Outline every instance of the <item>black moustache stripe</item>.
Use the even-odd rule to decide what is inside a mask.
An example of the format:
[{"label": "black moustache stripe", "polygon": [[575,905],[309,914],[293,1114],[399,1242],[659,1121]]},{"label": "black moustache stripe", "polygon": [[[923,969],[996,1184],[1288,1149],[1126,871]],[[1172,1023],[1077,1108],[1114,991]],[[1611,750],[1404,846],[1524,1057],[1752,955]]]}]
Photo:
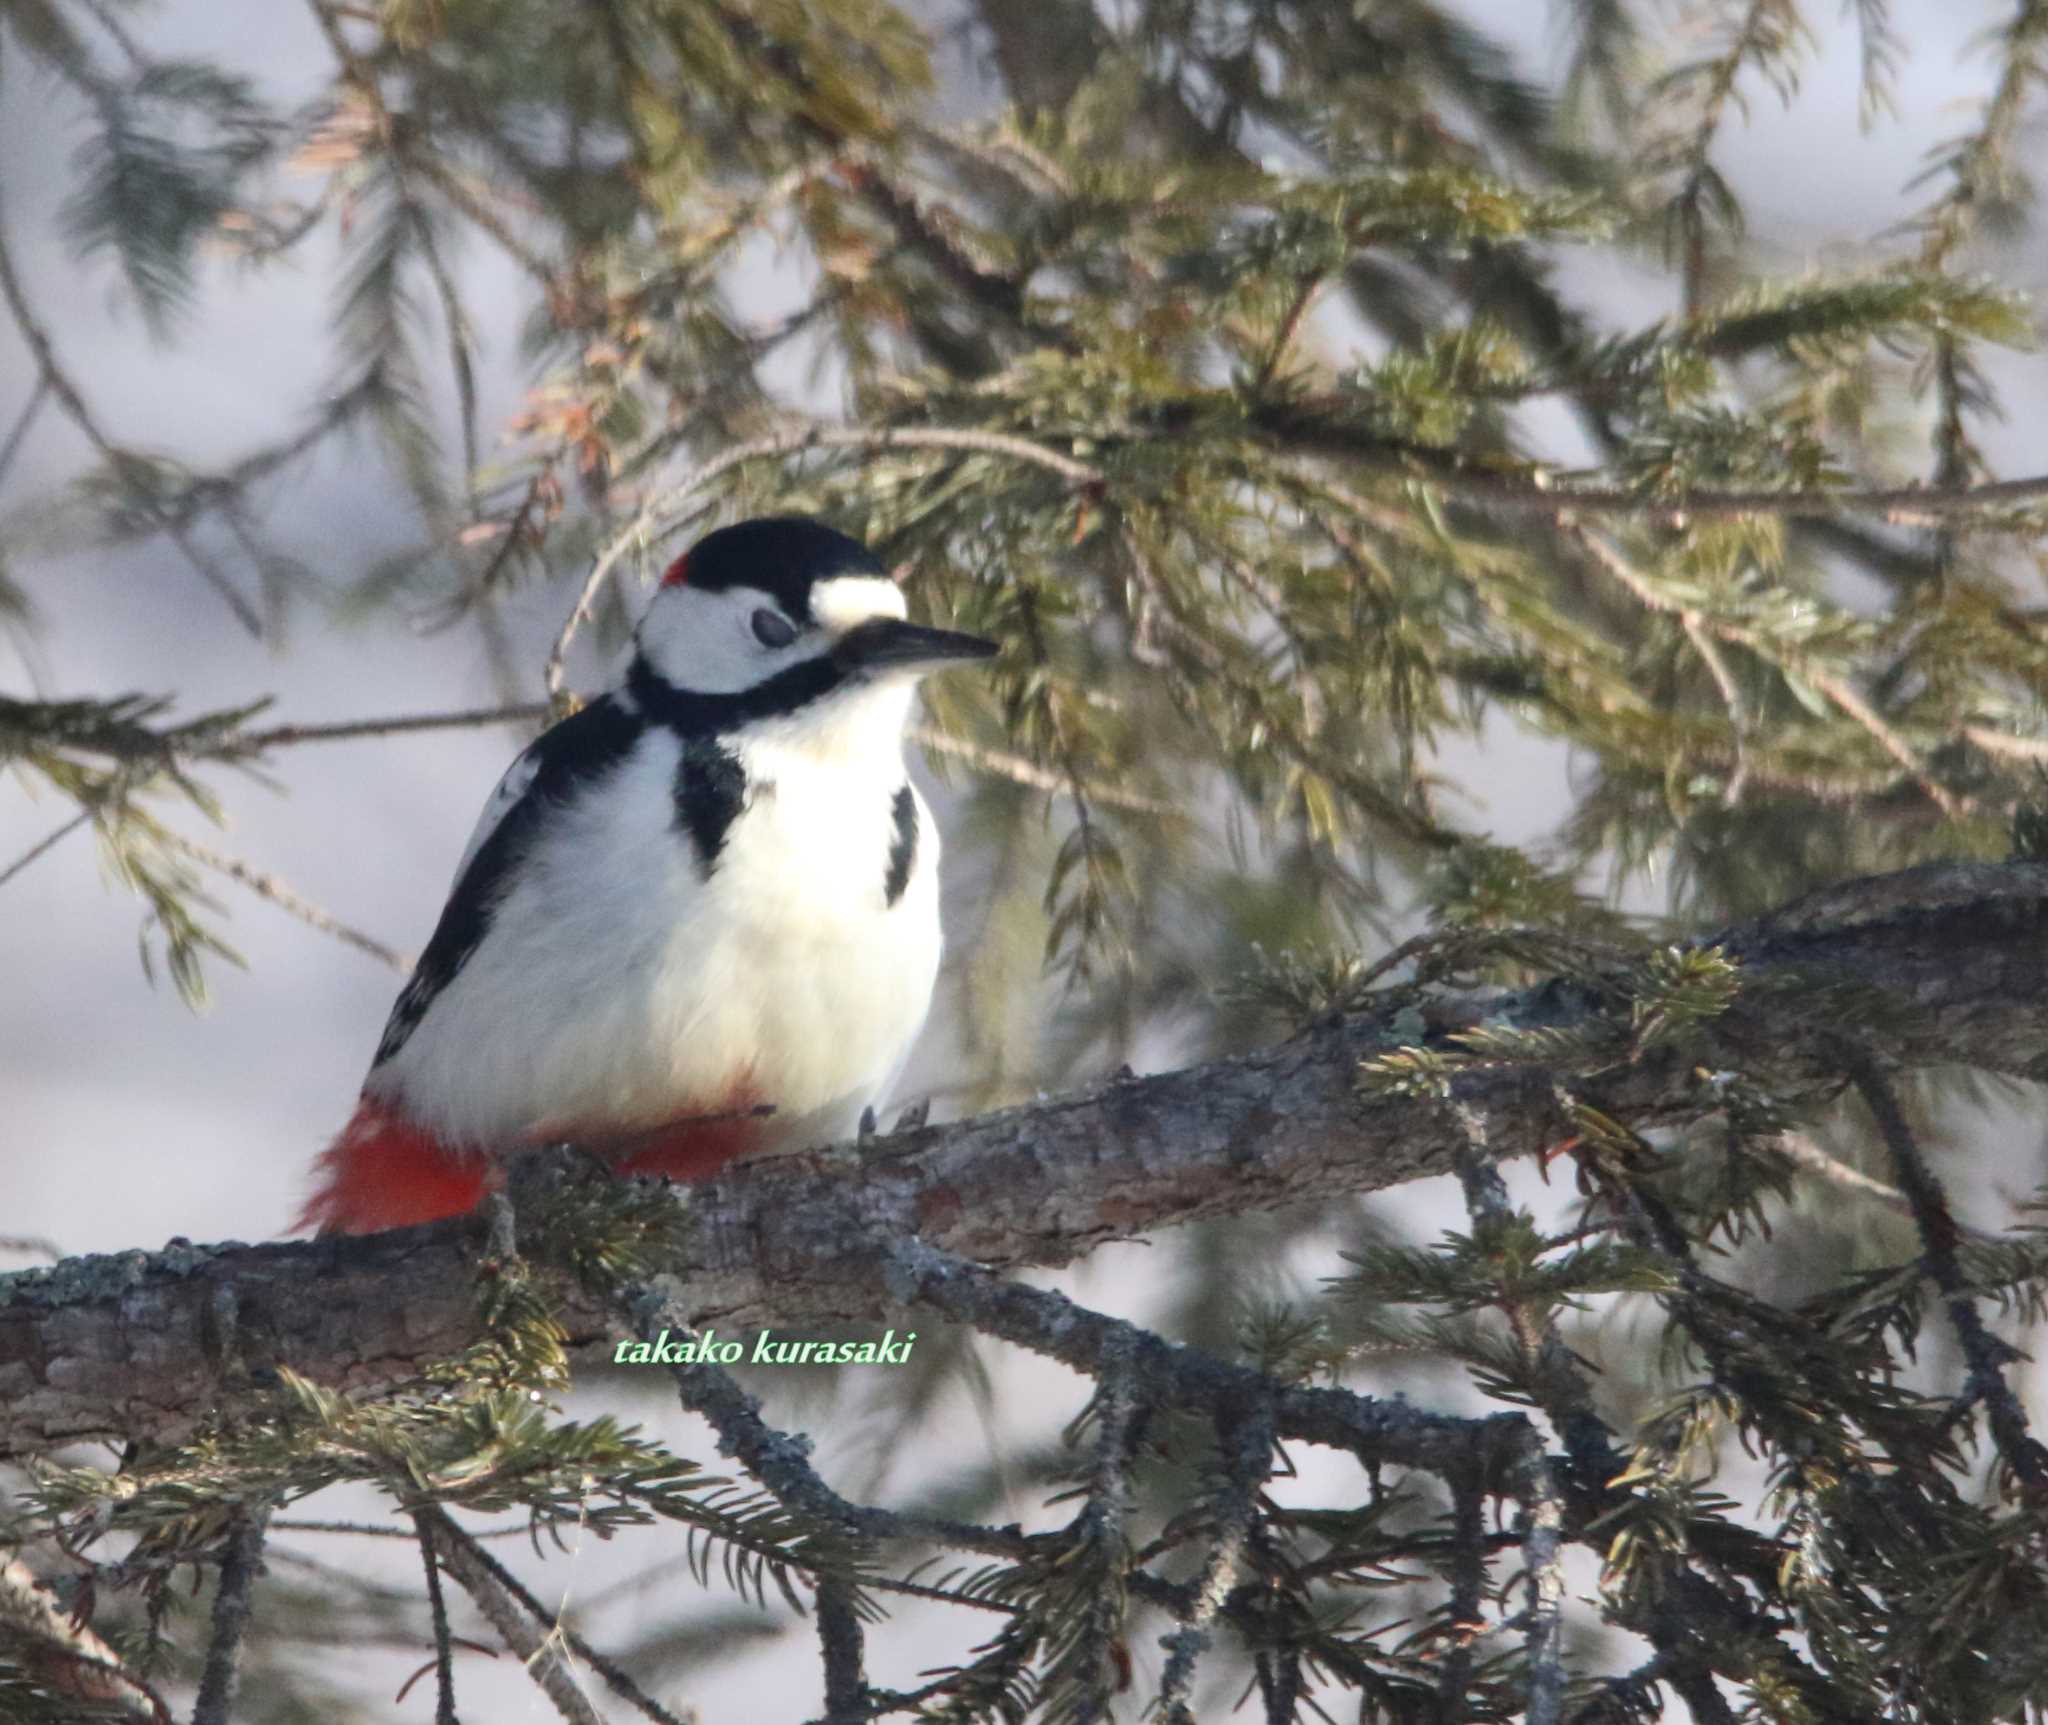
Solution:
[{"label": "black moustache stripe", "polygon": [[689,738],[721,735],[754,721],[788,715],[842,686],[850,677],[828,656],[805,660],[748,689],[729,693],[704,693],[677,688],[657,674],[643,657],[636,654],[628,671],[627,688],[633,702],[646,718]]}]

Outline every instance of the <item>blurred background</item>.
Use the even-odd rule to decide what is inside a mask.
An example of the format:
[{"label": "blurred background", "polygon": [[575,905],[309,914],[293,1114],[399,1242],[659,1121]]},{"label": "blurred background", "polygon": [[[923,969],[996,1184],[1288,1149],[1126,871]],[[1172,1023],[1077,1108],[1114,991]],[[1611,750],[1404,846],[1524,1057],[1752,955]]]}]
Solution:
[{"label": "blurred background", "polygon": [[[637,217],[598,207],[612,116],[570,76],[542,89],[550,28],[526,8],[158,5],[8,4],[0,7],[0,226],[18,308],[0,329],[0,551],[10,594],[0,692],[37,701],[170,695],[159,725],[270,700],[258,724],[312,725],[544,702],[543,667],[592,554],[681,452],[701,459],[781,412],[856,415],[916,390],[881,374],[945,362],[942,323],[993,377],[1022,361],[839,211],[737,211],[780,169],[784,92],[764,76],[758,135],[708,86],[639,135],[650,153],[696,125],[704,153],[638,166]],[[1210,744],[1083,618],[1062,618],[1074,709],[1036,716],[1016,689],[949,690],[930,724],[999,761],[912,750],[947,843],[948,971],[900,1104],[927,1095],[942,1119],[1106,1074],[1178,1064],[1285,1032],[1230,990],[1267,953],[1316,944],[1378,956],[1485,872],[1342,816],[1343,842]],[[242,960],[201,953],[203,1004],[164,980],[166,930],[83,826],[0,885],[0,1269],[64,1254],[279,1235],[304,1195],[307,1162],[347,1115],[400,974],[191,855],[143,845],[190,914]],[[1917,248],[1951,142],[1979,127],[2008,67],[2007,5],[1924,1],[1807,9],[1811,34],[1734,69],[1710,158],[1744,224],[1712,227],[1693,282],[1648,196],[1613,171],[1664,70],[1714,55],[1737,8],[1486,5],[1357,9],[1406,53],[1448,31],[1484,86],[1455,90],[1441,67],[1383,69],[1421,91],[1397,136],[1344,147],[1397,160],[1437,127],[1507,178],[1610,197],[1633,216],[1592,241],[1533,239],[1542,279],[1593,340],[1681,316],[1689,295],[1866,268]],[[402,955],[425,943],[471,821],[530,721],[314,742],[194,768],[221,817],[160,794],[151,817]],[[1400,738],[1365,701],[1350,720],[1411,814],[1509,848],[1617,911],[1698,929],[1860,860],[1829,824],[1786,842],[1798,865],[1742,882],[1670,829],[1619,836],[1612,758],[1564,719],[1470,686]],[[818,1434],[820,1466],[849,1493],[1039,1524],[1060,1427],[1080,1406],[1079,1380],[1001,1347],[930,1337],[913,1373],[749,1380],[778,1419]],[[691,1580],[659,1530],[519,1566],[669,1704],[709,1719],[806,1717],[818,1704],[809,1627]],[[1453,1184],[1432,1180],[1316,1217],[1259,1217],[1105,1250],[1054,1280],[1089,1303],[1213,1344],[1262,1301],[1300,1298],[1363,1240],[1431,1237],[1466,1220]],[[428,1684],[391,1701],[423,1656],[411,1549],[307,1532],[273,1542],[272,1584],[326,1592],[299,1641],[260,1643],[249,1717],[429,1718]],[[928,67],[921,122],[965,135],[1029,108],[1067,50],[1033,7],[915,7],[826,9],[849,43],[851,111],[883,107]],[[1826,436],[1854,421],[1860,478],[2033,472],[2042,361],[2020,342],[1976,345],[1966,456],[1945,447],[1922,353],[1831,381]],[[176,234],[121,234],[123,196],[164,213],[177,188],[141,177],[107,192],[105,87],[162,102],[168,132],[233,148],[223,90],[144,89],[144,66],[179,63],[244,81],[252,177]],[[998,612],[1003,529],[950,586],[915,512],[845,475],[756,468],[685,532],[773,505],[820,509],[907,550],[916,603],[976,622]],[[415,41],[481,109],[433,96],[475,177],[415,187],[435,226],[369,260],[379,224],[403,229],[356,56]],[[1302,373],[1343,377],[1467,316],[1426,258],[1380,287],[1316,297],[1295,336]],[[1983,1097],[1943,1150],[1959,1210],[1994,1225],[2040,1180],[2039,1132],[2006,1100]],[[1827,1191],[1783,1205],[1759,1286],[1901,1254],[1904,1223]],[[1610,459],[1567,391],[1505,404],[1480,440],[1563,470]],[[571,1411],[618,1410],[704,1460],[711,1445],[659,1384],[593,1371]],[[0,779],[0,871],[72,819],[63,789],[30,767]],[[572,691],[602,689],[660,556],[633,559],[567,666]],[[1871,545],[1807,547],[1807,587],[1855,616],[1900,602]],[[2033,295],[2044,255],[2018,215],[1971,225],[1967,264]],[[907,1611],[871,1674],[905,1687],[969,1626],[939,1607]],[[548,1709],[510,1660],[463,1659],[466,1717],[542,1718]],[[1350,1381],[1462,1409],[1481,1402],[1441,1361],[1368,1358]],[[701,276],[627,332],[577,323],[584,288],[619,326],[620,295],[663,262]],[[1075,861],[1072,749],[1083,749],[1119,852]],[[1157,154],[1166,123],[1136,98],[1077,148]],[[1828,821],[1886,831],[1870,861],[1943,847],[1881,807],[1835,802]],[[386,391],[259,476],[236,465],[299,436],[373,371]],[[2003,168],[2024,181],[2041,141],[2023,90]],[[1140,5],[1102,7],[1099,27],[1129,42],[1166,25]],[[1274,174],[1303,169],[1253,116],[1242,147]],[[1571,1197],[1514,1168],[1514,1196],[1561,1220]],[[1606,108],[1599,54],[1615,44],[1631,125]],[[1126,703],[1096,736],[1076,714],[1088,686]],[[372,1516],[371,1494],[349,1490],[293,1514]],[[521,153],[574,166],[501,194]],[[1589,1355],[1630,1336],[1626,1311],[1575,1337]],[[1754,407],[1778,386],[1759,360],[1728,387]],[[973,160],[938,150],[954,191],[983,192]],[[46,339],[79,412],[50,388],[30,341]],[[188,508],[194,476],[225,477],[231,501]],[[547,288],[524,253],[585,259]],[[1877,550],[1935,557],[1934,535],[1897,533]],[[1084,258],[1046,296],[1102,288]],[[1324,1458],[1301,1453],[1304,1497],[1330,1486]],[[1207,1699],[1220,1717],[1237,1696],[1220,1666]],[[1873,109],[1872,49],[1893,61]],[[1160,1659],[1140,1641],[1141,1695]],[[122,470],[113,448],[166,463]]]}]

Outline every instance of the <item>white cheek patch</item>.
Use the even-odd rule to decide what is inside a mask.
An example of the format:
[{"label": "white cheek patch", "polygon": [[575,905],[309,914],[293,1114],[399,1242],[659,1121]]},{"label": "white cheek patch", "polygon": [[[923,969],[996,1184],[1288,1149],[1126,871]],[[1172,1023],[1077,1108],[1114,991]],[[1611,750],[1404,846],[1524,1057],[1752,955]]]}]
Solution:
[{"label": "white cheek patch", "polygon": [[830,634],[839,635],[861,623],[881,618],[904,620],[908,612],[902,591],[884,576],[838,576],[814,583],[810,595],[811,618]]},{"label": "white cheek patch", "polygon": [[767,658],[746,624],[754,606],[773,602],[750,589],[708,594],[683,585],[659,589],[636,635],[642,651],[658,674],[675,686],[705,693],[737,693],[761,680]]},{"label": "white cheek patch", "polygon": [[[817,635],[802,633],[785,649],[766,650],[752,632],[751,618],[759,607],[782,613],[779,603],[765,591],[742,586],[711,594],[682,584],[658,589],[638,632],[639,647],[657,673],[674,686],[708,694],[729,694],[748,690],[784,667],[825,650]],[[904,620],[908,613],[902,592],[884,576],[837,576],[813,584],[810,595],[812,625],[830,640],[863,623],[878,619]]]}]

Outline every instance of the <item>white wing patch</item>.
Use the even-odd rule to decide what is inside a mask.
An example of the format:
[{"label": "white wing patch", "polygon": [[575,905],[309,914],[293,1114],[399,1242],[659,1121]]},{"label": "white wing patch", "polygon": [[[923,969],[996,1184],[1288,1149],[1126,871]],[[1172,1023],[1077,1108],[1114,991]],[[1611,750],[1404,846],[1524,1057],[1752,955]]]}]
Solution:
[{"label": "white wing patch", "polygon": [[541,760],[538,744],[530,746],[517,757],[503,775],[483,807],[454,872],[453,879],[459,882],[488,838],[525,794],[539,771]]}]

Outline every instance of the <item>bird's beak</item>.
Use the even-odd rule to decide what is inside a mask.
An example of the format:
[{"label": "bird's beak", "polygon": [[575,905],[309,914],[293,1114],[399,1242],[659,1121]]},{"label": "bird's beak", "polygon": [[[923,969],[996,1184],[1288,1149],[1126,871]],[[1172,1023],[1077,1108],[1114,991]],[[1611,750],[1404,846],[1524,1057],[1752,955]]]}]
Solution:
[{"label": "bird's beak", "polygon": [[948,661],[965,661],[990,657],[1001,651],[997,643],[964,633],[930,628],[893,619],[883,618],[861,623],[840,637],[832,656],[844,671],[865,671],[892,669],[935,668]]}]

